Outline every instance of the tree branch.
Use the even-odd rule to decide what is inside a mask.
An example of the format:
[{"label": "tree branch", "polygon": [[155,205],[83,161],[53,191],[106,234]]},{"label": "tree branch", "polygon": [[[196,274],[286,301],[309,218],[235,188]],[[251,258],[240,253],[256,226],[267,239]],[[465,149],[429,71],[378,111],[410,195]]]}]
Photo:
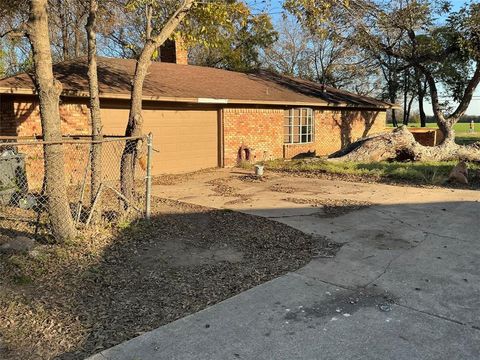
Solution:
[{"label": "tree branch", "polygon": [[474,74],[468,83],[465,89],[462,99],[457,108],[448,118],[451,119],[458,119],[463,116],[467,109],[472,99],[475,90],[480,82],[480,63],[477,61],[476,69]]}]

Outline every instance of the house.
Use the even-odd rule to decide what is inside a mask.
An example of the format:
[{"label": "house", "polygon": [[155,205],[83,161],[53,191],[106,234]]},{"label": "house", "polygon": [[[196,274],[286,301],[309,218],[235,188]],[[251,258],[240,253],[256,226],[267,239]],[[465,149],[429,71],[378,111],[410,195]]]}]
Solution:
[{"label": "house", "polygon": [[[249,74],[189,65],[177,56],[172,63],[158,62],[152,64],[144,86],[144,133],[153,132],[154,145],[153,174],[186,172],[211,167],[234,166],[242,157],[257,161],[274,158],[291,158],[304,153],[329,154],[357,139],[374,132],[381,132],[385,129],[386,111],[394,105],[370,97],[362,96],[304,80],[262,72]],[[29,136],[41,134],[41,128],[38,102],[31,76],[24,73],[0,80],[0,136]],[[128,115],[131,79],[135,66],[135,60],[98,58],[98,69],[104,135],[124,135]],[[55,76],[63,85],[60,107],[63,134],[68,135],[90,134],[88,102],[87,63],[86,57],[54,65]]]}]

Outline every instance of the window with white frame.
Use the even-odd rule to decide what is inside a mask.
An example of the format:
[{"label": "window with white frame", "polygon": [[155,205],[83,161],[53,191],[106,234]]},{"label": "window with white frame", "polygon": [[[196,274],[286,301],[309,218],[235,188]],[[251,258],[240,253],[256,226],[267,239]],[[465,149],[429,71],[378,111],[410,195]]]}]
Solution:
[{"label": "window with white frame", "polygon": [[310,143],[314,141],[314,120],[313,109],[309,108],[293,108],[284,111],[284,143],[289,144],[293,144]]}]

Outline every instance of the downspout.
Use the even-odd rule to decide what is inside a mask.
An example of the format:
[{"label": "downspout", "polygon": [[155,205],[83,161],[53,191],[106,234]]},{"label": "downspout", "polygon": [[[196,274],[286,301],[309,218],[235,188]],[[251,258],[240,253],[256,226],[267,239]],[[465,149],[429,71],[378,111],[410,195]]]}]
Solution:
[{"label": "downspout", "polygon": [[224,108],[219,108],[218,113],[218,164],[220,168],[224,168],[225,167],[225,163],[224,159],[225,159],[224,137]]}]

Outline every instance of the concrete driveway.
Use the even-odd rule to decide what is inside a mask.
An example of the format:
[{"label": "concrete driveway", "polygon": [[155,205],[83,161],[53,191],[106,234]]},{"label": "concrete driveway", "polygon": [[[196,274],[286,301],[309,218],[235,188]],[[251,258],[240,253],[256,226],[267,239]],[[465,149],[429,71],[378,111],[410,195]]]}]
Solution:
[{"label": "concrete driveway", "polygon": [[273,219],[309,233],[323,236],[343,245],[335,258],[316,258],[303,268],[252,289],[202,311],[172,323],[96,355],[93,359],[397,359],[480,359],[480,193],[476,191],[441,189],[428,189],[290,177],[268,174],[265,181],[255,182],[242,171],[218,170],[176,180],[173,185],[155,185],[155,195],[211,207],[232,209]]}]

